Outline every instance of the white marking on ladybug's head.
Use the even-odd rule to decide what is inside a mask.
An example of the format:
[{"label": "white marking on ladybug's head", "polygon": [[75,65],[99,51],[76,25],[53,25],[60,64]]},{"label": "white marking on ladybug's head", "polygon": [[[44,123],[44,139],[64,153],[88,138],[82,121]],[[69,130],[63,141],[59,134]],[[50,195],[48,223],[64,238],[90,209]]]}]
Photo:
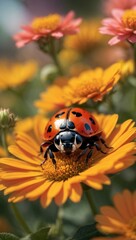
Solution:
[{"label": "white marking on ladybug's head", "polygon": [[56,148],[60,151],[64,153],[69,154],[77,150],[82,144],[83,140],[81,136],[75,132],[73,131],[63,131],[56,135],[56,137],[54,139],[54,144]]}]

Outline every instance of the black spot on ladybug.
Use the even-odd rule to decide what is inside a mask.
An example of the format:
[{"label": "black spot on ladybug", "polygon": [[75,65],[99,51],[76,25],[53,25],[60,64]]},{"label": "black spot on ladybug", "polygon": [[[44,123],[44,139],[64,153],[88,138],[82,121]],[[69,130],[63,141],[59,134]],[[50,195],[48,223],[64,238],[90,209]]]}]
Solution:
[{"label": "black spot on ladybug", "polygon": [[87,130],[91,130],[91,129],[88,123],[84,123],[86,124],[84,125],[86,130],[89,131]]},{"label": "black spot on ladybug", "polygon": [[54,118],[59,118],[66,112],[62,112],[58,114],[54,116],[56,117]]},{"label": "black spot on ladybug", "polygon": [[69,129],[74,129],[75,128],[75,124],[71,121],[68,121],[67,125]]},{"label": "black spot on ladybug", "polygon": [[79,112],[72,111],[72,114],[76,116],[77,117],[81,117],[83,115]]},{"label": "black spot on ladybug", "polygon": [[48,127],[47,132],[51,132],[52,130],[52,125],[48,125],[50,126]]},{"label": "black spot on ladybug", "polygon": [[60,126],[61,131],[62,130],[66,129],[66,121],[63,121]]},{"label": "black spot on ladybug", "polygon": [[95,125],[95,123],[94,119],[90,117],[89,120],[90,118],[91,123]]}]

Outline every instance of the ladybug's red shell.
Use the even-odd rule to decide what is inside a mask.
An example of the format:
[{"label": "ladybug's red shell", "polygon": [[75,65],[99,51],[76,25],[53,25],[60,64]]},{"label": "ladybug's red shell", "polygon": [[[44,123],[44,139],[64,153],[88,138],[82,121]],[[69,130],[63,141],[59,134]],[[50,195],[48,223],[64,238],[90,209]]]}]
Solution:
[{"label": "ladybug's red shell", "polygon": [[75,131],[79,133],[81,136],[90,137],[93,135],[94,135],[101,131],[100,130],[98,124],[96,120],[91,113],[83,109],[79,108],[72,108],[72,110],[70,112],[69,116],[69,120],[75,123],[75,127],[76,127]]},{"label": "ladybug's red shell", "polygon": [[54,115],[49,121],[45,129],[44,134],[44,139],[47,141],[51,140],[60,132],[66,130],[64,129],[68,129],[76,132],[82,136],[86,137],[90,137],[98,134],[101,132],[100,130],[97,122],[93,115],[89,112],[80,108],[65,108],[54,114]]}]

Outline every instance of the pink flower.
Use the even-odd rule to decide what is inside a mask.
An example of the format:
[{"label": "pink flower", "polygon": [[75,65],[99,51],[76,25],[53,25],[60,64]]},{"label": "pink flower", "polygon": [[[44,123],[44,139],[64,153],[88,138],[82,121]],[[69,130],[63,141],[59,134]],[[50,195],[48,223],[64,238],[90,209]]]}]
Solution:
[{"label": "pink flower", "polygon": [[22,47],[30,42],[39,40],[41,38],[46,38],[51,36],[51,37],[59,39],[65,35],[71,34],[75,34],[79,30],[79,26],[82,20],[81,18],[74,19],[75,14],[73,13],[75,12],[71,11],[64,17],[63,17],[58,14],[52,14],[44,17],[40,17],[36,18],[32,21],[30,25],[28,25],[22,26],[23,31],[17,34],[13,37],[16,42],[16,46],[18,47]]},{"label": "pink flower", "polygon": [[114,9],[118,9],[123,10],[132,9],[136,8],[136,0],[106,0],[103,5],[104,11],[107,15],[111,15],[112,10]]},{"label": "pink flower", "polygon": [[113,45],[119,42],[126,40],[130,42],[131,43],[136,43],[136,10],[132,9],[124,11],[122,10],[117,10],[117,9],[112,11],[112,16],[111,18],[107,18],[102,21],[103,26],[100,29],[100,33],[114,36],[108,43],[111,45]]}]

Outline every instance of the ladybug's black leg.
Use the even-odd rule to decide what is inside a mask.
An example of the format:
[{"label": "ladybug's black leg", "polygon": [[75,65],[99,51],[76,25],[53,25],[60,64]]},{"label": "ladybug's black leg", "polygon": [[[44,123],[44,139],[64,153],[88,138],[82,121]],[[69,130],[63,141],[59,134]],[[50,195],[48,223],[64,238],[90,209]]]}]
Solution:
[{"label": "ladybug's black leg", "polygon": [[89,148],[85,148],[78,156],[76,160],[76,162],[79,161],[82,156],[85,155],[88,149]]},{"label": "ladybug's black leg", "polygon": [[99,151],[104,154],[106,154],[106,152],[102,151],[102,150],[99,145],[98,143],[94,142],[93,146],[94,145],[96,147],[97,151]]},{"label": "ladybug's black leg", "polygon": [[101,137],[99,137],[99,139],[104,146],[109,149],[113,148],[111,147],[110,147],[106,144],[105,140]]},{"label": "ladybug's black leg", "polygon": [[91,149],[87,155],[86,159],[86,163],[88,163],[89,159],[90,159],[93,153],[93,149],[91,147]]},{"label": "ladybug's black leg", "polygon": [[52,162],[55,166],[56,169],[56,162],[53,152],[57,152],[58,151],[54,145],[55,144],[51,144],[51,145],[47,147],[45,152],[44,155],[44,159],[40,165],[41,165],[41,166],[43,170],[43,165],[46,161],[49,154],[50,159],[51,157]]},{"label": "ladybug's black leg", "polygon": [[[46,150],[44,154],[44,159],[40,165],[42,168],[43,170],[43,165],[47,159],[48,151],[49,153],[49,149],[50,145]],[[43,151],[42,146],[40,146],[40,151],[42,148],[42,150],[41,154]]]},{"label": "ladybug's black leg", "polygon": [[56,169],[56,161],[53,153],[51,149],[49,147],[49,152],[48,150],[49,154],[50,159],[51,157],[52,162],[55,166]]},{"label": "ladybug's black leg", "polygon": [[76,160],[76,162],[79,161],[82,156],[85,155],[90,145],[89,142],[80,154],[79,154]]},{"label": "ladybug's black leg", "polygon": [[43,147],[41,143],[40,148],[40,154],[44,153],[43,152]]}]

